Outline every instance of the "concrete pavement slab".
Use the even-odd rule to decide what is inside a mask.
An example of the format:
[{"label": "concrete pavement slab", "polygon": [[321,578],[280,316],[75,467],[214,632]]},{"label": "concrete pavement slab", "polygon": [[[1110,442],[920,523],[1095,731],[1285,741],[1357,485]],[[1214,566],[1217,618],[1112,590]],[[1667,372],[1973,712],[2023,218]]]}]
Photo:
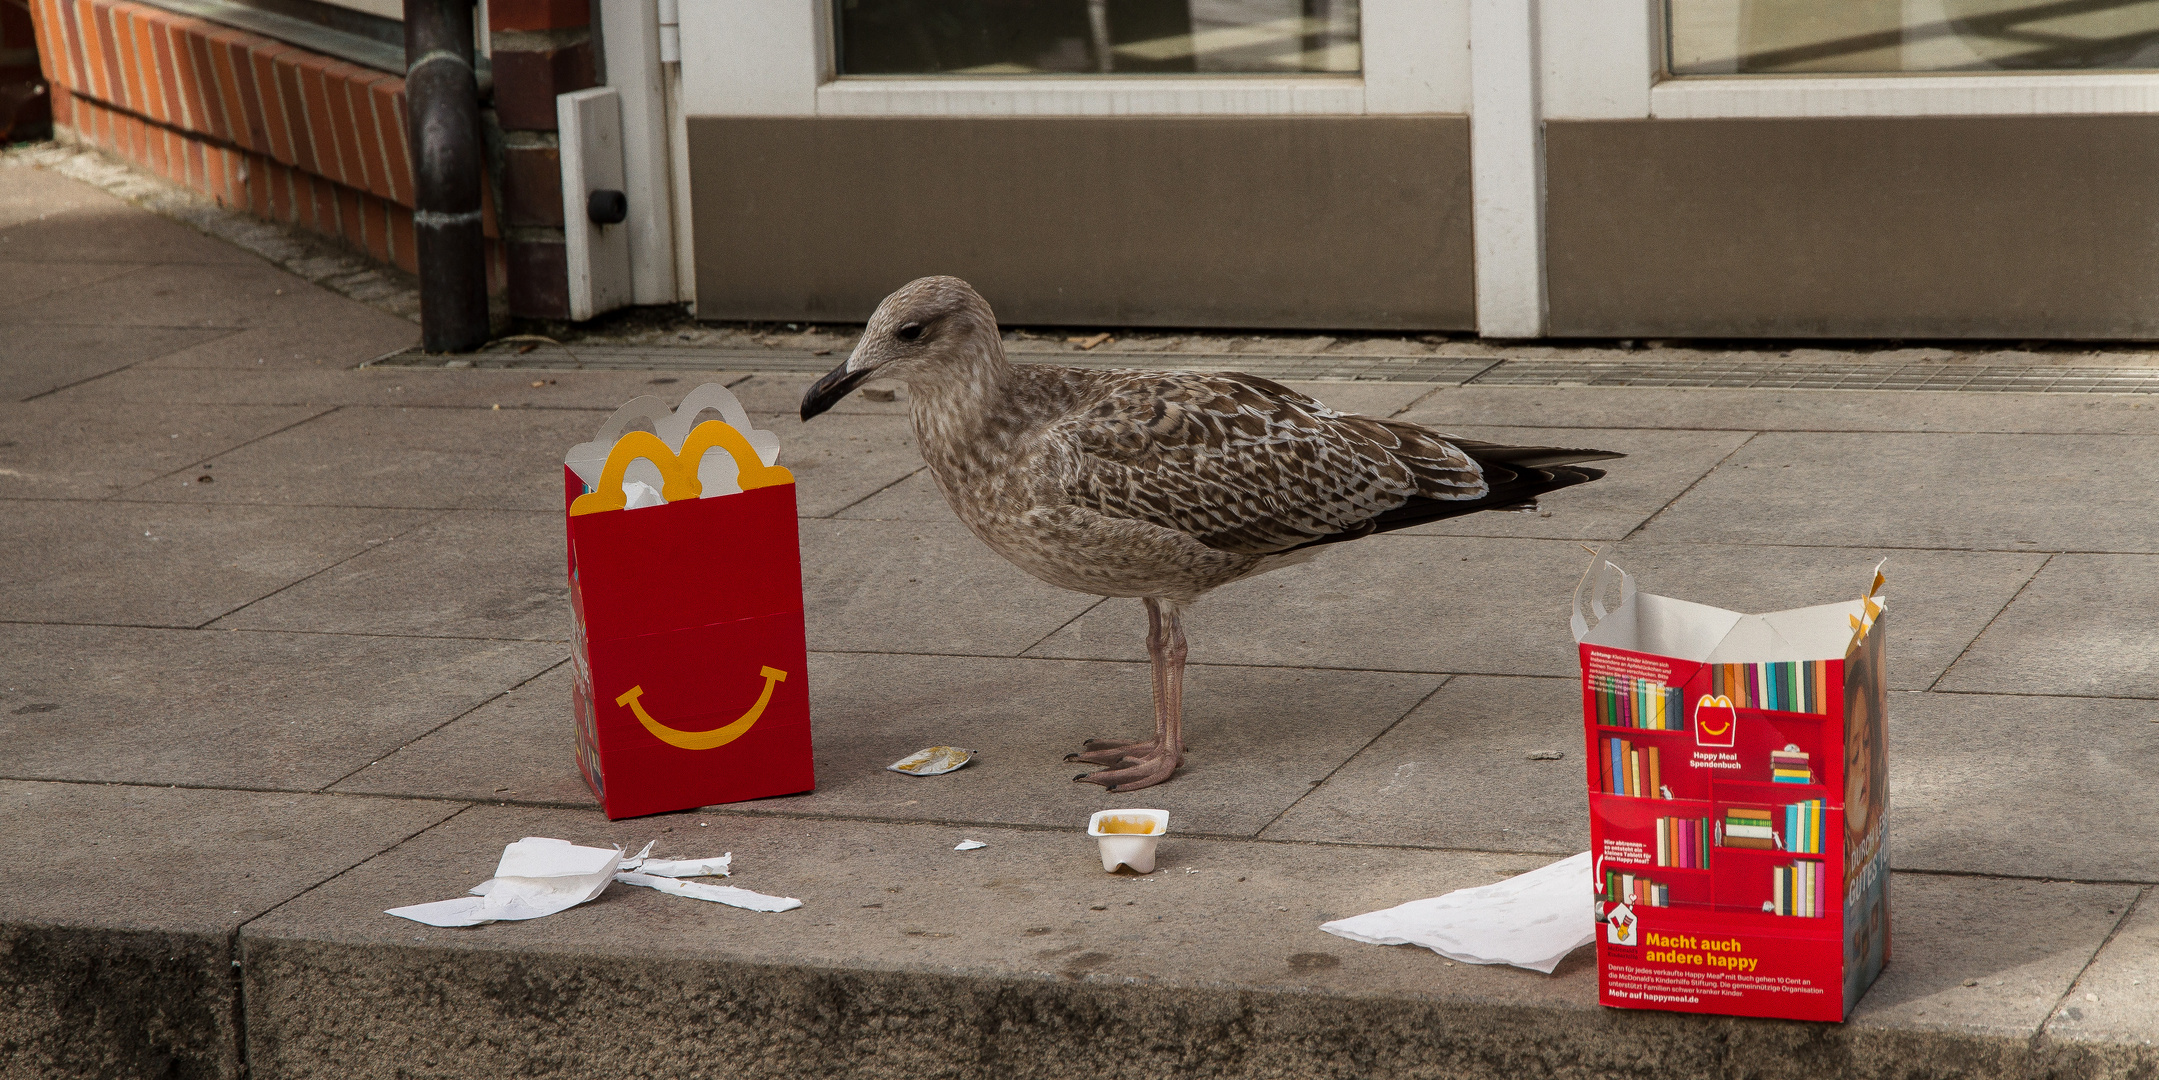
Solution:
[{"label": "concrete pavement slab", "polygon": [[[0,176],[0,188],[8,191],[6,207],[0,207],[0,261],[46,262],[76,260],[199,265],[212,264],[223,268],[264,264],[258,257],[230,244],[154,214],[142,211],[91,187],[45,173],[57,185],[34,179],[26,184],[22,175],[39,171],[10,169]],[[55,199],[61,185],[75,190]]]},{"label": "concrete pavement slab", "polygon": [[[949,849],[962,832],[946,826],[681,815],[605,824],[589,813],[478,806],[289,903],[242,931],[251,1066],[261,1074],[427,1075],[605,1071],[663,1045],[741,1075],[1456,1076],[1766,1076],[1936,1077],[2021,1074],[2050,989],[2057,998],[2105,935],[2104,905],[2124,890],[2102,886],[2007,887],[1993,881],[1898,884],[1898,963],[1847,1025],[1809,1025],[1598,1009],[1586,951],[1550,975],[1453,963],[1417,948],[1356,945],[1317,931],[1320,922],[1498,879],[1548,861],[1543,857],[1189,839],[1163,841],[1164,870],[1145,878],[1104,875],[1080,831],[964,830],[990,846],[963,854]],[[454,895],[486,873],[506,843],[529,834],[636,846],[657,836],[663,854],[735,853],[735,885],[803,898],[804,908],[776,915],[740,911],[617,885],[596,901],[538,921],[442,931],[379,915],[382,908]],[[2050,925],[2000,949],[1969,931],[1972,909]]]},{"label": "concrete pavement slab", "polygon": [[2159,552],[2149,495],[2159,480],[2159,436],[1770,432],[1757,437],[1645,527],[1641,535],[1648,539],[1927,548]]},{"label": "concrete pavement slab", "polygon": [[[754,413],[786,414],[798,417],[802,397],[819,376],[790,375],[765,373],[756,375],[730,386],[746,409]],[[824,417],[872,415],[907,416],[910,407],[905,386],[896,380],[876,380],[865,384],[833,406]],[[875,401],[864,390],[892,392],[893,401]],[[841,351],[830,358],[835,366],[846,357]],[[838,425],[846,422],[821,418],[817,423]]]},{"label": "concrete pavement slab", "polygon": [[1664,508],[1747,440],[1751,433],[1589,429],[1467,427],[1450,430],[1466,438],[1520,445],[1552,445],[1609,450],[1628,454],[1626,459],[1590,463],[1607,471],[1603,479],[1545,495],[1537,512],[1480,513],[1405,530],[1411,534],[1501,536],[1602,540],[1620,540]]},{"label": "concrete pavement slab", "polygon": [[10,869],[0,880],[0,1071],[12,1076],[241,1076],[238,988],[229,938],[242,923],[453,814],[461,804],[90,784],[0,782],[0,857]]},{"label": "concrete pavement slab", "polygon": [[562,511],[562,456],[571,446],[591,438],[605,414],[594,411],[377,407],[341,408],[213,459],[218,484],[184,489],[144,488],[128,496],[190,502],[370,506],[446,509]]},{"label": "concrete pavement slab", "polygon": [[0,159],[0,229],[72,213],[116,213],[127,208],[124,203],[90,185],[69,179],[57,173],[7,159]]},{"label": "concrete pavement slab", "polygon": [[1764,613],[1833,602],[1863,594],[1880,559],[1888,556],[1886,592],[1891,601],[1888,672],[1891,688],[1919,690],[1931,687],[2046,562],[2044,554],[1702,544],[1674,538],[1672,542],[1631,541],[1611,548],[1611,556],[1646,591],[1741,612]]},{"label": "concrete pavement slab", "polygon": [[567,642],[572,632],[561,514],[536,511],[450,511],[216,622],[218,628],[373,634],[415,637],[462,637]]},{"label": "concrete pavement slab", "polygon": [[325,787],[561,661],[561,645],[538,643],[16,624],[0,626],[0,647],[15,663],[0,699],[6,778],[299,790]]},{"label": "concrete pavement slab", "polygon": [[[147,402],[121,407],[108,403],[44,401],[0,404],[0,497],[23,499],[97,499],[149,483],[322,413],[320,407],[187,405]],[[196,471],[170,477],[169,486],[195,482]]]},{"label": "concrete pavement slab", "polygon": [[[678,399],[697,383],[646,372],[584,372],[386,367],[354,369],[324,365],[236,368],[191,368],[144,366],[82,382],[52,396],[63,401],[154,401],[179,403],[434,406],[519,409],[611,410],[634,397],[650,393]],[[708,381],[725,383],[747,377],[739,374],[720,374]]]},{"label": "concrete pavement slab", "polygon": [[2081,976],[2045,1028],[2047,1037],[2077,1048],[2094,1050],[2118,1067],[2135,1065],[2134,1057],[2109,1046],[2124,1044],[2150,1049],[2159,1037],[2159,964],[2159,908],[2149,888],[2144,890],[2132,909],[2126,903],[2116,931]]},{"label": "concrete pavement slab", "polygon": [[781,448],[779,463],[789,468],[796,478],[798,513],[805,518],[831,516],[880,491],[923,467],[906,416],[856,414],[833,418],[820,417],[815,423],[803,424],[797,414],[752,413],[753,422],[778,434]]},{"label": "concrete pavement slab", "polygon": [[211,327],[296,326],[357,319],[361,327],[377,319],[403,322],[332,293],[250,255],[244,261],[218,266],[216,273],[204,273],[201,266],[174,262],[157,263],[34,301],[0,299],[0,324],[22,327],[45,325],[113,325]]},{"label": "concrete pavement slab", "polygon": [[[1891,878],[1893,959],[1854,1011],[1851,1024],[1987,1034],[2026,1040],[2038,1031],[2140,891],[2136,886],[1989,879],[1904,873]],[[1996,912],[2014,921],[1997,921]]]},{"label": "concrete pavement slab", "polygon": [[566,661],[396,750],[334,785],[332,791],[597,809],[597,805],[575,764],[575,735],[571,711],[572,673]]},{"label": "concrete pavement slab", "polygon": [[[873,818],[1083,827],[1090,813],[1113,806],[1168,809],[1174,832],[1251,837],[1439,685],[1437,676],[1210,666],[1188,668],[1185,702],[1186,764],[1173,783],[1117,795],[1072,779],[1095,768],[1062,760],[1089,738],[1145,738],[1154,731],[1149,674],[1145,665],[823,653],[813,660],[811,691],[819,787],[813,794],[733,807],[743,813],[811,813]],[[976,749],[978,758],[957,772],[932,778],[889,773],[884,766],[932,744]]]},{"label": "concrete pavement slab", "polygon": [[[1266,839],[1425,846],[1461,850],[1510,851],[1568,855],[1588,849],[1589,837],[1579,682],[1573,679],[1464,676],[1454,678],[1312,790],[1262,834]],[[1531,760],[1530,753],[1554,753],[1560,758]]]},{"label": "concrete pavement slab", "polygon": [[[1218,589],[1184,616],[1193,662],[1468,673],[1570,676],[1575,673],[1577,652],[1567,625],[1571,594],[1590,556],[1573,541],[1411,536],[1395,533],[1338,546],[1311,563],[1279,570]],[[1026,655],[1144,660],[1145,614],[1138,603],[1125,600],[1097,606],[1032,649]]]},{"label": "concrete pavement slab", "polygon": [[411,511],[328,508],[209,507],[136,502],[84,502],[50,500],[3,502],[12,528],[0,532],[0,609],[9,621],[196,627],[270,595],[412,529],[423,517]]},{"label": "concrete pavement slab", "polygon": [[1891,857],[1898,868],[2104,881],[2159,882],[2159,855],[2144,824],[2159,816],[2159,796],[2149,779],[2159,771],[2159,703],[2146,701],[1950,693],[1898,693],[1890,696]]},{"label": "concrete pavement slab", "polygon": [[955,527],[962,527],[947,501],[926,469],[909,475],[904,479],[849,507],[836,516],[840,519],[881,520],[948,524]]},{"label": "concrete pavement slab", "polygon": [[2086,695],[2100,697],[2159,698],[2159,623],[2151,616],[2159,602],[2159,556],[2054,555],[1941,680],[1941,689],[1987,693]]},{"label": "concrete pavement slab", "polygon": [[33,300],[140,269],[147,264],[118,262],[89,262],[76,260],[13,262],[0,259],[0,297],[6,297],[5,303]]},{"label": "concrete pavement slab", "polygon": [[1421,401],[1401,418],[1446,429],[1451,425],[1512,424],[1563,427],[1634,427],[1673,430],[1854,431],[2159,434],[2159,405],[2147,395],[1615,387],[1510,387],[1473,385],[1441,388]]},{"label": "concrete pavement slab", "polygon": [[1010,565],[957,524],[832,521],[805,519],[799,522],[810,648],[824,650],[1014,656],[1054,632],[1099,599],[1047,585]]},{"label": "concrete pavement slab", "polygon": [[[203,369],[247,371],[279,370],[350,369],[382,355],[417,344],[420,331],[415,323],[341,297],[319,291],[296,313],[267,310],[227,337],[167,354],[145,364],[144,368]],[[285,288],[285,296],[271,295],[274,302],[282,304],[295,287],[314,289],[299,278],[288,276],[271,288]],[[323,333],[321,327],[334,324],[336,333]]]},{"label": "concrete pavement slab", "polygon": [[[68,387],[90,385],[100,376],[119,371],[146,359],[212,339],[231,331],[189,329],[90,327],[45,327],[33,332],[0,335],[0,384],[9,400],[28,400]],[[153,401],[168,402],[174,399],[148,398]]]}]

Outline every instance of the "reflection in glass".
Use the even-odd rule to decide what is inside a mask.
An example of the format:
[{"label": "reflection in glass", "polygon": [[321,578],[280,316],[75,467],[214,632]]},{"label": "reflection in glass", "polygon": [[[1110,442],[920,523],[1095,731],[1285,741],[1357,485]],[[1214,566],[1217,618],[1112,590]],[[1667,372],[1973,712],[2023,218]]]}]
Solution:
[{"label": "reflection in glass", "polygon": [[1204,73],[1357,73],[1360,69],[1359,0],[835,0],[839,72],[843,75],[945,74],[973,75]]},{"label": "reflection in glass", "polygon": [[1667,0],[1671,72],[1675,74],[1921,72],[2159,68],[2159,0]]}]

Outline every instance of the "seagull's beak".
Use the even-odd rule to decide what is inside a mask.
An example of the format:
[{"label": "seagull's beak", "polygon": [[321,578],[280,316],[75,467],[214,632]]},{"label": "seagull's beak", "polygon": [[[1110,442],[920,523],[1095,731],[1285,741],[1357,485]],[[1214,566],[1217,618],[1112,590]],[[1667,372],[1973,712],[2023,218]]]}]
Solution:
[{"label": "seagull's beak", "polygon": [[870,370],[849,370],[854,360],[850,357],[810,387],[803,398],[800,411],[802,420],[806,422],[831,408],[870,376]]}]

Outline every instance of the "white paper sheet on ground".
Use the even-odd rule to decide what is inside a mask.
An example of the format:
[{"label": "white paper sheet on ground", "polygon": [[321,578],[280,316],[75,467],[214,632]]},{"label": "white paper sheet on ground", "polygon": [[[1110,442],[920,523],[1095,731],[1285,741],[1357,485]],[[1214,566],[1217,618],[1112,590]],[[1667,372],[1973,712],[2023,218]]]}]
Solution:
[{"label": "white paper sheet on ground", "polygon": [[969,839],[963,839],[960,843],[955,846],[954,851],[969,851],[984,848],[988,846],[985,842]]},{"label": "white paper sheet on ground", "polygon": [[675,895],[705,900],[754,911],[775,912],[791,910],[803,906],[799,898],[775,897],[736,887],[683,881],[673,878],[635,872],[623,872],[615,875],[614,879],[625,884],[650,888]]},{"label": "white paper sheet on ground", "polygon": [[561,911],[596,898],[613,878],[622,858],[622,848],[583,848],[558,839],[530,837],[506,846],[494,876],[471,889],[472,896],[387,910],[388,914],[439,927],[473,926],[489,922],[533,919]]},{"label": "white paper sheet on ground", "polygon": [[1384,945],[1415,944],[1465,963],[1512,965],[1550,974],[1567,954],[1594,939],[1595,929],[1591,890],[1591,855],[1586,852],[1494,884],[1461,890],[1322,925],[1322,930],[1351,940]]}]

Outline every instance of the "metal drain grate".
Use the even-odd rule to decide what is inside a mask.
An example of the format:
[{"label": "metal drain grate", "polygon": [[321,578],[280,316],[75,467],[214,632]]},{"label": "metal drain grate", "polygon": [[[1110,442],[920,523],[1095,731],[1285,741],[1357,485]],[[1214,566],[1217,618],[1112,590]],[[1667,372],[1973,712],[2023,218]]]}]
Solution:
[{"label": "metal drain grate", "polygon": [[1514,386],[1561,386],[1883,390],[1992,391],[2063,393],[2159,393],[2159,368],[1952,364],[1841,364],[1764,361],[1687,361],[1509,360],[1467,381],[1475,385]]},{"label": "metal drain grate", "polygon": [[[1836,363],[1733,359],[1696,360],[1508,359],[1486,355],[1354,356],[1323,354],[1105,352],[1080,353],[1012,350],[1012,359],[1093,368],[1236,370],[1284,381],[1374,381],[1445,385],[1973,391],[2126,394],[2159,394],[2159,367],[2121,367],[1931,363]],[[505,346],[448,361],[449,366],[511,369],[822,374],[840,362],[838,355],[774,349],[752,350],[657,346],[542,344],[528,352]],[[438,367],[447,362],[414,349],[375,360],[367,366]]]}]

